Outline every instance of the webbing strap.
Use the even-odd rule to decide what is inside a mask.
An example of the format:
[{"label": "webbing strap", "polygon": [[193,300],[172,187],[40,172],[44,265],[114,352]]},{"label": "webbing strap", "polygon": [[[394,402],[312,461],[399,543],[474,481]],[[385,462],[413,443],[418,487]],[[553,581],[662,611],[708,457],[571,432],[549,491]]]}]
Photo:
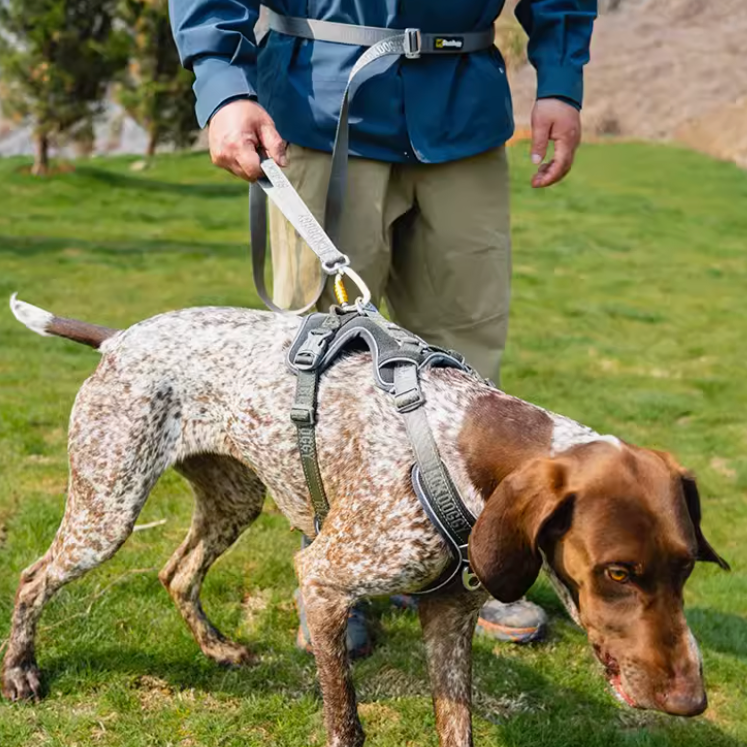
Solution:
[{"label": "webbing strap", "polygon": [[258,294],[267,307],[274,312],[287,312],[275,304],[267,291],[264,276],[267,248],[267,197],[269,196],[319,258],[322,268],[320,282],[313,300],[302,308],[291,313],[303,314],[315,306],[324,289],[327,275],[334,273],[336,269],[348,263],[348,258],[339,251],[290,183],[278,165],[273,160],[260,155],[262,168],[265,173],[250,189],[250,232],[252,252],[252,265],[255,284]]},{"label": "webbing strap", "polygon": [[[466,545],[475,519],[469,513],[461,499],[441,459],[422,405],[423,400],[418,380],[417,366],[413,365],[400,365],[395,368],[394,376],[395,388],[395,400],[404,419],[409,437],[426,491],[430,500],[430,506],[437,515],[442,525],[454,535],[459,545]],[[399,401],[405,405],[400,408]]]},{"label": "webbing strap", "polygon": [[316,405],[318,385],[318,371],[298,371],[295,401],[291,413],[291,417],[297,428],[298,442],[300,457],[305,478],[308,486],[315,515],[315,525],[319,528],[329,512],[329,503],[324,488],[317,455],[315,428],[316,416]]},{"label": "webbing strap", "polygon": [[408,37],[406,44],[401,53],[413,57],[423,54],[429,55],[460,54],[483,50],[494,43],[494,30],[490,27],[479,31],[459,33],[425,33],[416,28],[400,29],[367,26],[288,16],[269,10],[269,26],[271,30],[295,37],[366,47],[403,35]]}]

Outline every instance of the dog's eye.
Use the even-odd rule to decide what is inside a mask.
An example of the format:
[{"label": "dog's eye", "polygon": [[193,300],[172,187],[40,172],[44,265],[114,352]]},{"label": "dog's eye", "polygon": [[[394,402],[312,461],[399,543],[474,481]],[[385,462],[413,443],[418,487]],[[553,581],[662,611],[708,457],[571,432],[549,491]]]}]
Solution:
[{"label": "dog's eye", "polygon": [[618,583],[625,583],[629,581],[631,576],[630,571],[623,567],[618,566],[607,567],[606,572],[607,576],[612,580]]}]

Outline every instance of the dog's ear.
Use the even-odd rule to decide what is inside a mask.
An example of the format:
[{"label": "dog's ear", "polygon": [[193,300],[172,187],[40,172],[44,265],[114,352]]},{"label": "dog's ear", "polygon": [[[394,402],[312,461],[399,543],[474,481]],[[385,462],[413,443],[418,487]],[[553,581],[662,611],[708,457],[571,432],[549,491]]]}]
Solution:
[{"label": "dog's ear", "polygon": [[680,468],[680,479],[688,511],[692,522],[697,543],[697,560],[714,563],[725,570],[731,570],[729,564],[713,548],[703,534],[701,527],[701,509],[699,492],[696,481],[693,475]]},{"label": "dog's ear", "polygon": [[689,516],[692,523],[697,544],[697,561],[713,562],[725,570],[731,570],[729,565],[713,548],[703,534],[701,527],[701,508],[699,492],[695,478],[689,471],[684,468],[667,452],[655,451],[658,456],[664,461],[679,480],[681,485]]},{"label": "dog's ear", "polygon": [[507,603],[521,598],[536,580],[542,565],[540,543],[547,538],[561,536],[570,526],[575,496],[567,491],[567,466],[550,459],[537,459],[507,476],[489,498],[471,533],[469,543],[469,558],[472,569],[487,591],[498,600]]}]

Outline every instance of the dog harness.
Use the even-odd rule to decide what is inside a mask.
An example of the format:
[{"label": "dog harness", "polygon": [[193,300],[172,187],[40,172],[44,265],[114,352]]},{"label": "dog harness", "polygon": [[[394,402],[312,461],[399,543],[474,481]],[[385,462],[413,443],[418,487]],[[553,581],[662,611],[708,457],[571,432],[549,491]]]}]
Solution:
[{"label": "dog harness", "polygon": [[420,384],[420,372],[430,366],[451,367],[478,377],[458,353],[427,345],[424,341],[385,319],[371,304],[350,309],[334,307],[329,314],[315,313],[306,317],[287,355],[287,365],[297,378],[296,396],[290,416],[297,429],[300,456],[315,515],[315,525],[318,532],[329,511],[329,506],[318,464],[315,429],[317,421],[317,394],[321,375],[345,353],[368,349],[372,356],[374,383],[392,396],[394,406],[404,419],[415,462],[411,472],[413,489],[427,515],[451,550],[454,560],[442,575],[418,594],[429,593],[445,587],[461,575],[461,583],[472,592],[481,586],[469,567],[467,544],[475,519],[462,500],[440,456],[423,408],[425,401]]},{"label": "dog harness", "polygon": [[[270,29],[274,32],[298,38],[367,47],[351,70],[343,96],[333,148],[330,177],[326,199],[324,222],[325,229],[334,244],[339,244],[341,220],[347,181],[349,134],[349,115],[350,103],[358,88],[360,72],[376,61],[385,57],[403,57],[409,60],[418,60],[423,56],[465,54],[487,50],[494,46],[495,33],[492,24],[480,31],[460,33],[425,33],[416,28],[398,29],[365,26],[286,16],[269,9]],[[264,272],[267,243],[266,223],[267,197],[264,190],[251,190],[250,214],[254,280],[260,298],[272,311],[280,311],[267,292],[264,279]],[[303,313],[314,307],[324,288],[326,278],[323,274],[314,300],[297,313]]]}]

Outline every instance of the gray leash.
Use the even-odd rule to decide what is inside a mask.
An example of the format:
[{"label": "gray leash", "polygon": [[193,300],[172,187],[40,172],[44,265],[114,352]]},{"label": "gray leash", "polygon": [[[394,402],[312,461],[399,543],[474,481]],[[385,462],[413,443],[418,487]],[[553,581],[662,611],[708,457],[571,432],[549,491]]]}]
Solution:
[{"label": "gray leash", "polygon": [[318,293],[314,300],[301,309],[290,312],[296,314],[302,314],[314,307],[323,290],[328,275],[349,276],[362,293],[357,302],[365,306],[371,301],[370,291],[357,273],[350,268],[349,258],[339,251],[298,194],[274,160],[260,152],[260,162],[264,175],[250,189],[250,229],[254,278],[259,296],[270,310],[281,313],[289,313],[275,305],[268,293],[264,278],[267,243],[267,213],[266,202],[268,195],[321,261],[322,275]]},{"label": "gray leash", "polygon": [[[455,34],[440,34],[422,33],[419,29],[409,28],[404,30],[362,26],[285,16],[269,10],[270,30],[294,37],[368,47],[351,70],[343,96],[333,149],[329,184],[327,193],[324,219],[326,234],[306,208],[306,212],[316,228],[311,232],[311,241],[299,230],[296,222],[302,213],[297,203],[288,206],[289,213],[269,190],[265,179],[258,182],[261,189],[251,189],[250,216],[254,280],[261,298],[271,310],[280,311],[270,298],[264,283],[264,269],[267,247],[266,196],[270,197],[321,260],[323,273],[315,298],[303,308],[291,313],[303,313],[315,306],[325,286],[326,275],[335,274],[336,268],[329,270],[323,255],[330,261],[332,256],[320,239],[320,233],[333,246],[339,242],[347,180],[349,141],[349,114],[350,102],[357,89],[354,84],[359,73],[373,62],[388,56],[418,59],[423,55],[464,54],[488,49],[494,45],[494,31],[492,27],[481,31]],[[271,176],[263,160],[262,167],[270,182],[277,183],[277,175]],[[272,161],[269,169],[283,175]],[[337,263],[348,259],[338,251]],[[320,240],[320,250],[310,242]],[[361,287],[348,270],[347,274]],[[280,192],[288,192],[284,185]]]}]

